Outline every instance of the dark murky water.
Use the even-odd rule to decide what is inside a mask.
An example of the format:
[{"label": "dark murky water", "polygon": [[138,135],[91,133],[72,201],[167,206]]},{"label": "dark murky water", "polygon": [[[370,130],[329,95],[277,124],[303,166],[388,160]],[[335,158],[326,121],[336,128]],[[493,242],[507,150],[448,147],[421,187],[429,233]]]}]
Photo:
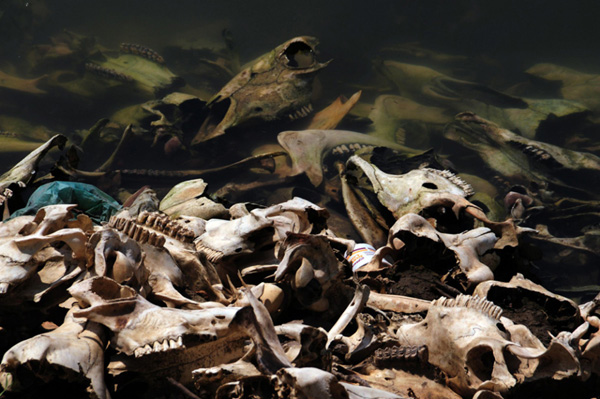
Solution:
[{"label": "dark murky water", "polygon": [[[497,223],[513,217],[521,228],[537,229],[539,235],[522,235],[518,245],[484,258],[491,265],[496,265],[495,278],[506,282],[517,272],[578,303],[590,302],[600,291],[600,54],[599,4],[597,0],[566,1],[388,0],[350,1],[305,0],[296,2],[165,0],[93,1],[69,0],[0,0],[0,174],[5,173],[32,151],[58,133],[69,139],[66,148],[49,152],[26,187],[10,184],[14,195],[3,205],[4,219],[25,206],[36,188],[50,180],[69,180],[92,184],[122,204],[143,186],[151,186],[161,199],[176,183],[201,176],[208,184],[206,195],[226,206],[241,202],[272,205],[298,195],[329,209],[331,227],[338,235],[362,241],[346,215],[337,168],[350,155],[338,148],[324,157],[324,181],[314,185],[305,174],[292,175],[276,138],[281,131],[307,129],[314,115],[343,95],[345,100],[360,91],[360,99],[337,125],[338,129],[362,133],[404,145],[425,156],[404,163],[404,156],[378,153],[383,167],[434,165],[452,170],[474,187],[475,195],[468,198]],[[230,102],[207,102],[249,63],[288,40],[303,35],[319,38],[316,60],[330,63],[317,73],[309,100],[314,112],[292,107],[274,117],[267,115],[271,104],[248,95],[257,117],[230,124],[222,135],[213,135]],[[445,257],[455,268],[454,255],[447,250],[436,259],[418,242],[414,258],[366,283],[398,295],[457,293],[461,282],[439,283],[436,269]],[[1,352],[25,339],[62,320],[64,308],[28,320],[35,328],[20,328],[21,313],[8,323],[0,317]],[[553,306],[526,299],[523,307],[505,312],[510,317],[526,319],[544,339],[553,321],[545,312]],[[467,218],[468,228],[457,222],[449,207],[439,206],[426,215],[453,234],[473,227],[473,218]],[[285,55],[289,69],[316,65],[309,45],[298,44]],[[575,378],[555,384],[564,392],[581,382]],[[125,397],[139,388],[125,382],[118,397]],[[496,302],[513,306],[510,296],[499,293]],[[596,374],[579,398],[598,385]],[[553,331],[572,330],[578,325],[558,324]],[[385,209],[381,219],[391,225],[393,215]],[[7,174],[0,177],[0,196],[6,187]],[[65,395],[82,389],[65,386]],[[248,158],[266,153],[271,155],[259,160]],[[523,391],[539,389],[535,383]],[[333,320],[316,320],[325,326]]]},{"label": "dark murky water", "polygon": [[[82,89],[85,63],[96,60],[99,52],[118,51],[120,43],[138,43],[164,55],[166,67],[188,84],[177,89],[207,100],[232,77],[231,59],[222,59],[235,53],[242,65],[294,36],[309,35],[320,39],[318,60],[333,60],[319,75],[313,107],[318,111],[340,95],[349,96],[361,88],[363,92],[359,105],[339,127],[367,133],[372,127],[367,110],[381,94],[404,95],[425,105],[445,108],[447,115],[465,111],[481,112],[468,102],[448,105],[443,97],[436,97],[382,77],[380,65],[387,60],[426,66],[451,78],[470,81],[515,97],[565,99],[582,102],[588,113],[541,126],[535,138],[562,147],[599,154],[596,102],[600,102],[600,87],[593,93],[600,67],[598,16],[600,9],[595,1],[579,1],[576,5],[555,1],[385,1],[303,2],[245,1],[202,2],[196,1],[104,1],[100,2],[4,0],[0,5],[0,72],[29,80],[46,75],[36,86],[43,94],[20,87],[0,87],[0,129],[6,137],[21,137],[27,142],[42,142],[53,133],[62,133],[76,141],[101,118],[112,118],[119,110],[154,99],[152,93],[109,90],[97,81]],[[585,237],[587,251],[561,245],[541,245],[542,259],[533,261],[533,272],[548,286],[580,300],[595,295],[600,283],[598,268],[598,190],[557,193],[549,201],[555,204],[568,195],[574,197],[565,211],[549,224],[555,237]],[[169,169],[214,167],[250,154],[249,148],[274,141],[277,131],[302,128],[302,123],[273,123],[237,129],[236,134],[197,146],[194,159],[160,159],[160,154],[144,148],[118,162],[120,169],[148,168]],[[404,124],[402,138],[405,144],[422,149],[431,148],[457,169],[490,180],[493,175],[482,173],[481,160],[475,153],[443,137],[443,126],[419,126],[412,131]],[[561,81],[538,79],[524,71],[538,63],[558,64],[588,75],[581,85],[591,90],[581,93],[561,93]],[[106,148],[99,148],[97,154],[87,154],[81,164],[98,165],[118,139],[112,136]],[[22,158],[26,151],[3,151],[0,168],[5,171]],[[569,185],[587,188],[578,178],[600,181],[597,174],[582,173],[570,178]],[[511,185],[523,183],[506,179],[497,191],[499,203]],[[233,37],[233,52],[223,53],[226,46],[222,34],[226,28]],[[141,182],[133,181],[125,189],[134,191]],[[209,68],[207,62],[223,66]],[[204,117],[200,109],[195,117]]]}]

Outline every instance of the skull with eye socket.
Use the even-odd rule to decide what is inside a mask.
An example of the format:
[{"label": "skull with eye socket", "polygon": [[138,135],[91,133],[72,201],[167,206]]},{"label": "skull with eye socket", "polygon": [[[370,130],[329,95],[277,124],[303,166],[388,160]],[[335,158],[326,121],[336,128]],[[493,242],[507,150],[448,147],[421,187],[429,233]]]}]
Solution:
[{"label": "skull with eye socket", "polygon": [[504,393],[516,386],[518,381],[532,375],[537,360],[532,360],[544,352],[542,345],[534,337],[521,342],[514,328],[501,319],[502,309],[490,302],[476,296],[460,295],[455,298],[441,298],[433,301],[424,319],[419,323],[403,325],[396,333],[399,340],[403,345],[426,345],[429,353],[429,362],[439,368],[446,374],[448,386],[461,395],[469,397],[479,390],[487,390]]},{"label": "skull with eye socket", "polygon": [[226,130],[252,120],[271,121],[284,118],[296,119],[307,115],[311,110],[312,83],[317,72],[329,63],[319,63],[315,57],[315,48],[319,41],[314,37],[301,36],[289,40],[259,58],[249,67],[243,70],[227,84],[208,102],[209,114],[190,144],[194,145],[224,134]]}]

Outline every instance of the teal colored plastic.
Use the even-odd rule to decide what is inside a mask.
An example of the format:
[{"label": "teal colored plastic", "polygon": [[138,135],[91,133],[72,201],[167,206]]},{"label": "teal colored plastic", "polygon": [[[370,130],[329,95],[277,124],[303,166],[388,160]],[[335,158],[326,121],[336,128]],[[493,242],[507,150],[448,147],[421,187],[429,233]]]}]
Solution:
[{"label": "teal colored plastic", "polygon": [[86,214],[96,223],[100,223],[104,221],[108,221],[111,216],[120,210],[122,206],[118,202],[108,195],[94,186],[89,184],[74,182],[57,181],[42,185],[31,195],[26,206],[12,213],[11,218],[23,215],[35,215],[39,209],[47,205],[60,204],[77,204],[76,210]]}]

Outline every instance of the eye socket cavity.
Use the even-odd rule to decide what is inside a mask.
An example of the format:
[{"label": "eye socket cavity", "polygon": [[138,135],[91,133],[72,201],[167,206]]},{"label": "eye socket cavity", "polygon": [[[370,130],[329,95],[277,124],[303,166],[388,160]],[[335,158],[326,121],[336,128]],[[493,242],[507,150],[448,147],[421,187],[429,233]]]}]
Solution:
[{"label": "eye socket cavity", "polygon": [[312,48],[307,44],[301,41],[297,41],[290,44],[283,53],[283,55],[287,61],[286,65],[291,68],[295,68],[299,69],[308,68],[314,65],[316,61],[314,52]]}]

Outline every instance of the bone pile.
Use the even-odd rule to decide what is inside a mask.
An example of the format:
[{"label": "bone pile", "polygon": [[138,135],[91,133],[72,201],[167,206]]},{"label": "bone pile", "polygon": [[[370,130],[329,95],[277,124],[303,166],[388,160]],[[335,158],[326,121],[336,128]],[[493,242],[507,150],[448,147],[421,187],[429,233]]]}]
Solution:
[{"label": "bone pile", "polygon": [[[288,40],[243,68],[226,52],[197,52],[215,57],[202,63],[204,74],[230,78],[212,97],[203,98],[170,70],[170,60],[147,47],[126,42],[118,53],[92,43],[85,70],[71,77],[81,84],[66,87],[56,73],[47,74],[47,90],[77,99],[85,88],[106,99],[133,92],[145,99],[95,123],[88,131],[52,135],[41,142],[5,137],[24,157],[0,177],[0,205],[4,211],[0,231],[0,398],[38,398],[51,393],[68,398],[130,398],[303,399],[592,397],[600,392],[600,300],[596,270],[585,269],[598,260],[598,185],[588,183],[598,176],[600,161],[590,140],[574,137],[569,147],[548,141],[543,131],[561,118],[588,118],[595,102],[573,103],[573,98],[543,100],[510,95],[421,66],[388,59],[373,64],[378,74],[372,104],[359,103],[360,91],[349,98],[341,96],[326,106],[313,104],[315,76],[330,63],[316,61],[317,38],[302,36]],[[46,182],[88,183],[119,199],[121,209],[108,215],[97,215],[81,200],[41,205],[29,214],[14,215]],[[76,35],[57,40],[75,58],[86,52]],[[24,95],[42,95],[36,81],[22,81],[8,75],[12,86],[23,85]],[[541,64],[528,73],[554,79],[552,66]],[[447,148],[462,155],[447,156]],[[546,282],[563,291],[550,291]]]}]

